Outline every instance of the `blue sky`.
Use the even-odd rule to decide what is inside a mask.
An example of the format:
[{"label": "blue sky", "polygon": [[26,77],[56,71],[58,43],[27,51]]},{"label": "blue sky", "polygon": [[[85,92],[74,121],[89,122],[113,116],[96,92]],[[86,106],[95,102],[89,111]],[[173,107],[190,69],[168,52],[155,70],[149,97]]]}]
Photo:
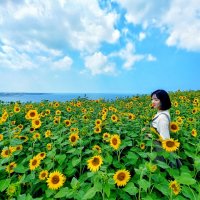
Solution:
[{"label": "blue sky", "polygon": [[157,89],[164,89],[168,91],[187,90],[200,90],[199,76],[200,72],[200,0],[191,0],[189,4],[187,0],[116,0],[44,0],[13,0],[9,1],[3,0],[0,5],[0,92],[75,92],[87,93],[91,92],[108,93],[149,93]]}]

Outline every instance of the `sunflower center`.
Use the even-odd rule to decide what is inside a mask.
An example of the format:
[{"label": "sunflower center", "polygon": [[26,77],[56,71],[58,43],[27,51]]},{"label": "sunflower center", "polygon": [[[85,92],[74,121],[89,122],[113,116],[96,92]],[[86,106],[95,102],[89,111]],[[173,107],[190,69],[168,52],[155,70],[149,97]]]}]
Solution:
[{"label": "sunflower center", "polygon": [[33,113],[32,111],[30,114],[31,117],[34,117],[35,115],[34,111]]},{"label": "sunflower center", "polygon": [[11,171],[14,167],[14,165],[10,165],[9,169],[10,168]]},{"label": "sunflower center", "polygon": [[118,139],[114,138],[112,140],[113,145],[117,145],[117,140]]},{"label": "sunflower center", "polygon": [[178,129],[176,128],[178,127],[174,124],[170,127],[174,130]]},{"label": "sunflower center", "polygon": [[75,142],[76,141],[76,137],[74,136],[71,137],[71,142]]},{"label": "sunflower center", "polygon": [[119,181],[123,181],[125,178],[125,173],[122,172],[118,174],[117,178]]},{"label": "sunflower center", "polygon": [[100,162],[99,158],[94,158],[92,162],[92,163],[94,166],[98,166]]},{"label": "sunflower center", "polygon": [[39,121],[37,119],[35,122],[36,125],[39,125]]},{"label": "sunflower center", "polygon": [[37,159],[33,160],[32,164],[34,167],[37,163],[37,160],[35,160]]},{"label": "sunflower center", "polygon": [[9,155],[10,151],[8,150],[6,150],[5,153],[5,155]]},{"label": "sunflower center", "polygon": [[174,147],[175,143],[172,141],[167,141],[166,145],[168,146],[166,147]]},{"label": "sunflower center", "polygon": [[54,175],[52,178],[52,182],[53,184],[57,184],[59,181],[59,176],[58,175]]},{"label": "sunflower center", "polygon": [[46,177],[46,173],[42,173],[41,176],[42,177]]}]

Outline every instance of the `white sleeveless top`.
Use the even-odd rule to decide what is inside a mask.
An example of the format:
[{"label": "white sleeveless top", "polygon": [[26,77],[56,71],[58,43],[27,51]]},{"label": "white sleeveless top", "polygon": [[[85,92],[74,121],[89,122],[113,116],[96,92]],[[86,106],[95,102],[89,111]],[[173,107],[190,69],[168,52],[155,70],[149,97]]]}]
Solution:
[{"label": "white sleeveless top", "polygon": [[157,113],[152,120],[152,125],[158,132],[162,138],[163,140],[171,138],[170,137],[170,132],[169,128],[170,130],[169,124],[170,126],[170,115],[169,110],[164,110],[166,111],[158,111]]}]

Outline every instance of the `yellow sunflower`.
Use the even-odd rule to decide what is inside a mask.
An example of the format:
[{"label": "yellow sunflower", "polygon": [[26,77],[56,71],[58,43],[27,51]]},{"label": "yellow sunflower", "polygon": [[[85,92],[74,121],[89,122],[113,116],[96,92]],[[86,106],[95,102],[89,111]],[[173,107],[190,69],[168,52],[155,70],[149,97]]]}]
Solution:
[{"label": "yellow sunflower", "polygon": [[44,180],[47,179],[48,175],[48,171],[46,170],[42,170],[39,174],[39,178],[40,180]]},{"label": "yellow sunflower", "polygon": [[0,134],[0,141],[4,140],[3,139],[3,134]]},{"label": "yellow sunflower", "polygon": [[103,136],[103,140],[107,142],[111,141],[110,140],[110,134],[108,133],[104,133]]},{"label": "yellow sunflower", "polygon": [[33,135],[33,139],[36,140],[36,139],[40,140],[40,136],[41,138],[40,133],[36,132],[38,133],[36,133]]},{"label": "yellow sunflower", "polygon": [[128,113],[128,119],[130,120],[134,120],[136,117],[134,114],[130,113]]},{"label": "yellow sunflower", "polygon": [[176,115],[180,115],[180,110],[177,110],[175,111]]},{"label": "yellow sunflower", "polygon": [[46,182],[47,182],[48,186],[49,189],[56,190],[64,185],[65,179],[66,179],[64,175],[58,171],[55,171],[51,173],[50,172],[49,177]]},{"label": "yellow sunflower", "polygon": [[45,133],[45,138],[47,138],[51,136],[51,131],[49,130],[48,129]]},{"label": "yellow sunflower", "polygon": [[141,143],[140,145],[140,149],[144,150],[145,148],[145,143]]},{"label": "yellow sunflower", "polygon": [[97,145],[94,145],[92,149],[94,151],[100,154],[101,152],[101,147]]},{"label": "yellow sunflower", "polygon": [[6,167],[6,171],[9,173],[13,173],[14,172],[14,168],[18,165],[14,162],[12,162]]},{"label": "yellow sunflower", "polygon": [[37,155],[36,157],[41,160],[42,160],[46,157],[46,153],[44,152],[42,152],[38,154]]},{"label": "yellow sunflower", "polygon": [[110,146],[114,148],[116,150],[120,147],[121,141],[120,136],[116,134],[115,134],[111,136],[110,141]]},{"label": "yellow sunflower", "polygon": [[21,145],[17,145],[16,147],[16,151],[19,151],[23,149],[23,146]]},{"label": "yellow sunflower", "polygon": [[37,110],[29,110],[26,115],[26,119],[33,119],[31,120],[38,118],[38,114]]},{"label": "yellow sunflower", "polygon": [[113,122],[117,122],[118,120],[118,119],[117,115],[113,114],[111,117],[111,119]]},{"label": "yellow sunflower", "polygon": [[29,133],[33,133],[35,130],[35,128],[31,127],[29,131],[31,132]]},{"label": "yellow sunflower", "polygon": [[19,128],[22,130],[23,129],[23,125],[21,124],[19,124],[18,127]]},{"label": "yellow sunflower", "polygon": [[178,116],[176,120],[177,124],[180,125],[183,123],[183,118],[179,116]]},{"label": "yellow sunflower", "polygon": [[171,139],[165,139],[167,140],[163,140],[162,143],[162,148],[166,150],[167,152],[171,152],[175,151],[179,148],[180,144],[177,140]]},{"label": "yellow sunflower", "polygon": [[61,111],[60,110],[56,110],[55,114],[58,115],[62,114],[61,113]]},{"label": "yellow sunflower", "polygon": [[66,110],[69,112],[71,112],[72,108],[71,110],[71,107],[67,107]]},{"label": "yellow sunflower", "polygon": [[34,170],[40,165],[40,161],[42,160],[39,159],[35,156],[36,157],[32,157],[34,158],[29,161],[29,166],[30,170]]},{"label": "yellow sunflower", "polygon": [[98,171],[103,162],[102,157],[98,155],[99,156],[94,156],[88,160],[87,161],[88,164],[87,165],[89,170],[93,172],[94,172]]},{"label": "yellow sunflower", "polygon": [[101,133],[101,129],[102,130],[100,126],[95,126],[94,129],[94,133]]},{"label": "yellow sunflower", "polygon": [[95,122],[95,126],[100,126],[102,124],[102,120],[100,119],[96,119]]},{"label": "yellow sunflower", "polygon": [[47,150],[49,150],[49,152],[52,148],[52,144],[50,143],[49,142],[46,146]]},{"label": "yellow sunflower", "polygon": [[170,128],[171,132],[175,133],[179,131],[179,127],[177,123],[178,122],[171,122],[170,124]]},{"label": "yellow sunflower", "polygon": [[196,114],[198,112],[198,108],[194,108],[193,110],[192,108],[192,114]]},{"label": "yellow sunflower", "polygon": [[64,122],[67,127],[71,125],[71,120],[64,120]]},{"label": "yellow sunflower", "polygon": [[180,193],[181,189],[180,185],[175,179],[174,181],[170,181],[169,186],[169,187],[173,192],[176,196],[177,195]]},{"label": "yellow sunflower", "polygon": [[32,122],[32,127],[36,129],[41,127],[41,123],[42,124],[40,120],[41,119],[33,119]]},{"label": "yellow sunflower", "polygon": [[21,140],[23,140],[23,142],[29,141],[28,140],[28,136],[19,136],[18,138]]},{"label": "yellow sunflower", "polygon": [[[18,184],[10,184],[6,191],[6,194],[10,197],[14,196],[16,193],[17,189],[16,185]],[[10,199],[10,198],[9,197],[9,199]]]},{"label": "yellow sunflower", "polygon": [[11,147],[5,149],[3,149],[1,153],[1,156],[4,158],[9,158],[12,154],[14,151],[15,150]]},{"label": "yellow sunflower", "polygon": [[122,169],[123,170],[119,170],[114,174],[113,178],[115,182],[116,185],[117,183],[117,186],[125,186],[130,179],[131,177],[130,172],[128,170]]},{"label": "yellow sunflower", "polygon": [[14,106],[14,112],[16,113],[20,112],[20,107],[16,106]]},{"label": "yellow sunflower", "polygon": [[70,133],[69,139],[70,143],[72,146],[76,145],[77,141],[78,141],[79,137],[77,133],[72,133],[71,135]]},{"label": "yellow sunflower", "polygon": [[197,136],[197,130],[196,129],[192,129],[191,134],[194,138],[195,137]]}]

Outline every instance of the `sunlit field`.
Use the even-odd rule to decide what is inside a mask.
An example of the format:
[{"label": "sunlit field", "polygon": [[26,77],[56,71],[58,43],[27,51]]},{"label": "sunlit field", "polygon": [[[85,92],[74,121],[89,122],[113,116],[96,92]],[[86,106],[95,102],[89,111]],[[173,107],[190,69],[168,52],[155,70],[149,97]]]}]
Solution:
[{"label": "sunlit field", "polygon": [[[171,136],[170,140],[161,140],[153,129],[149,127],[152,117],[156,114],[156,110],[152,109],[150,96],[146,95],[129,97],[108,101],[103,99],[91,100],[84,98],[63,102],[55,102],[43,101],[39,103],[0,102],[0,199],[20,200],[71,199],[83,200],[90,199],[100,200],[105,199],[113,200],[117,199],[154,200],[158,199],[167,200],[200,200],[200,194],[200,123],[199,104],[200,91],[178,91],[170,94],[172,102],[170,132]],[[175,166],[178,159],[183,164],[179,169]],[[156,145],[160,142],[160,151],[155,150]],[[159,161],[157,156],[162,156],[165,161]]]}]

